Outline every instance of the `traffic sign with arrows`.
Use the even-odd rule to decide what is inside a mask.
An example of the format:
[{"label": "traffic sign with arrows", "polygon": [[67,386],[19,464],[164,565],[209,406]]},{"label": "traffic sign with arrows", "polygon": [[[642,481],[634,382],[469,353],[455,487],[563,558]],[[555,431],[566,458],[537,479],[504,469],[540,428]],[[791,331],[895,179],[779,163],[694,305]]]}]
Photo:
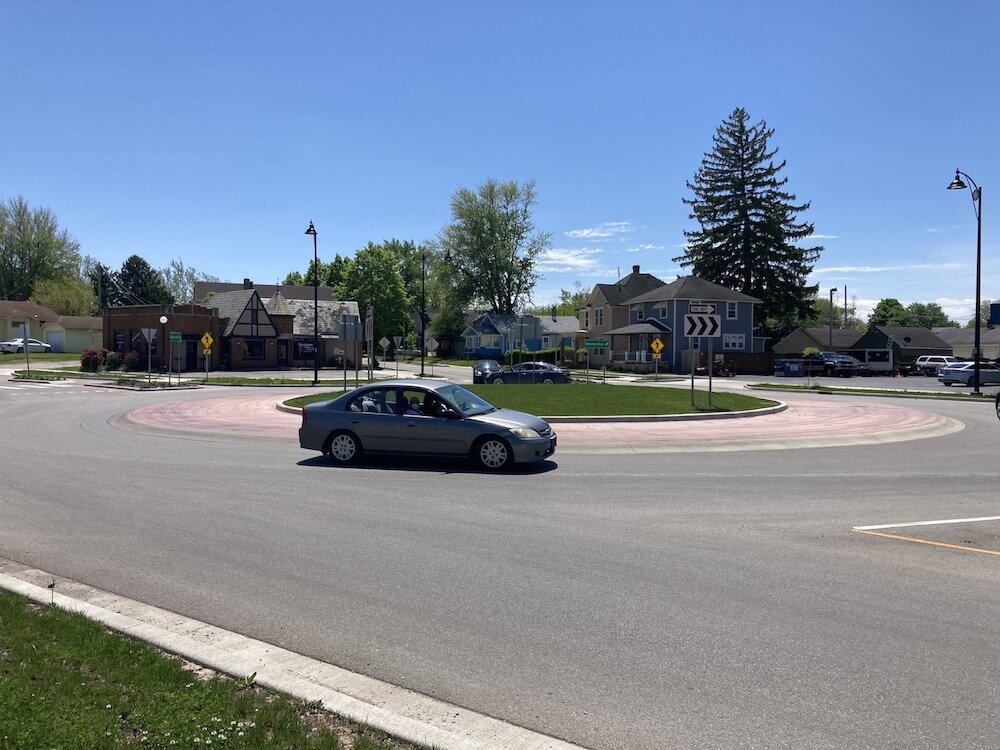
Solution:
[{"label": "traffic sign with arrows", "polygon": [[684,335],[688,337],[714,337],[718,336],[721,325],[721,318],[717,315],[688,314],[684,316]]}]

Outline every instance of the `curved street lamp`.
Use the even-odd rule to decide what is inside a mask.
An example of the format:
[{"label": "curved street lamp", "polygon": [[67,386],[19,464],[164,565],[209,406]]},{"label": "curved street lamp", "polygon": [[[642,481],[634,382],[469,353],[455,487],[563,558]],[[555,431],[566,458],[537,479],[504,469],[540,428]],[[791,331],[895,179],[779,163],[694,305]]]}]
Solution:
[{"label": "curved street lamp", "polygon": [[[313,281],[314,291],[314,331],[313,342],[314,376],[312,385],[318,385],[319,350],[318,337],[318,275],[319,271],[318,266],[317,233],[311,220],[305,234],[312,236],[314,247]],[[346,363],[346,342],[344,345],[344,355]]]},{"label": "curved street lamp", "polygon": [[[982,190],[969,175],[956,169],[955,177],[946,189],[953,190],[961,190],[970,187],[974,210],[977,218],[976,280],[975,303],[974,354],[974,393],[980,396],[981,322],[981,245],[982,223]],[[963,175],[971,186],[962,179]]]}]

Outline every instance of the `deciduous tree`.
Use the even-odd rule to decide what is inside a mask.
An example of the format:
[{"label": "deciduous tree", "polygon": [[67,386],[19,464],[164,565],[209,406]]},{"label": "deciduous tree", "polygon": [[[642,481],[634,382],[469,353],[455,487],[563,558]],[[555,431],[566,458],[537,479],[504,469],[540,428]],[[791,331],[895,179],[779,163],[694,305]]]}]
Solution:
[{"label": "deciduous tree", "polygon": [[75,277],[80,263],[79,245],[65,230],[60,228],[55,214],[47,208],[31,208],[22,196],[0,202],[0,299],[27,299],[33,294],[35,284],[41,281]]},{"label": "deciduous tree", "polygon": [[466,297],[468,302],[499,313],[512,313],[520,309],[529,298],[537,279],[536,258],[550,244],[550,234],[535,231],[531,210],[535,202],[535,184],[531,180],[521,185],[514,181],[504,182],[489,179],[473,190],[462,186],[451,197],[452,222],[441,230],[438,240],[439,249],[449,258],[456,296]]}]

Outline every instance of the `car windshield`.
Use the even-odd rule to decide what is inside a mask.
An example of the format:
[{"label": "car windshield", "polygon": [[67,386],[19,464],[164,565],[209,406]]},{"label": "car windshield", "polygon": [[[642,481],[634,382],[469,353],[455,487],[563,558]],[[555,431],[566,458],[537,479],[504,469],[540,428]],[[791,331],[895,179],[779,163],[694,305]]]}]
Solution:
[{"label": "car windshield", "polygon": [[451,403],[464,417],[474,416],[494,411],[495,407],[476,394],[458,385],[450,385],[435,391],[441,396]]}]

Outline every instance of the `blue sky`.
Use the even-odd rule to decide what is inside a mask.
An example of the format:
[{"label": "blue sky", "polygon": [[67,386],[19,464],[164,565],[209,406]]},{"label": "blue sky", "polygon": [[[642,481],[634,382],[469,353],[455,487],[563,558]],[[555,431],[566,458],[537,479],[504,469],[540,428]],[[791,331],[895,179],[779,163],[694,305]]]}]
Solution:
[{"label": "blue sky", "polygon": [[562,289],[613,281],[636,265],[668,282],[683,272],[674,261],[692,224],[682,200],[718,125],[739,105],[772,128],[790,191],[813,206],[804,216],[815,224],[815,243],[825,246],[812,280],[843,305],[843,287],[864,316],[880,298],[939,303],[963,324],[973,313],[976,225],[970,194],[944,190],[958,166],[984,187],[982,297],[1000,299],[1000,95],[1000,4],[991,0],[881,0],[826,2],[361,2],[7,2],[0,15],[0,67],[4,105],[0,125],[0,199],[20,195],[55,212],[86,253],[115,268],[134,252],[160,268],[173,259],[226,280],[273,283],[310,261],[313,247],[303,231],[314,220],[324,260],[384,239],[432,240],[449,220],[449,199],[458,186],[474,186],[489,178],[537,182],[536,225],[553,236],[534,302],[547,304]]}]

